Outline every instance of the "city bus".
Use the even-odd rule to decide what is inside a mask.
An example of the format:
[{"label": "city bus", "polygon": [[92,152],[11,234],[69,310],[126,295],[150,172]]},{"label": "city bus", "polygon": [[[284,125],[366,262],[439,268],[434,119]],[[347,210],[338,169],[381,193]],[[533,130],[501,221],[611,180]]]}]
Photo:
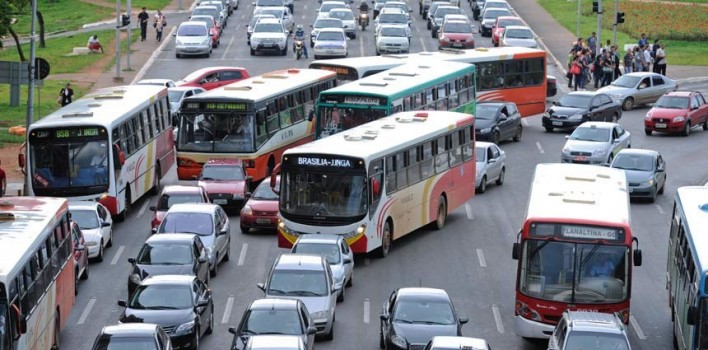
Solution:
[{"label": "city bus", "polygon": [[527,338],[549,338],[556,324],[566,309],[620,314],[625,324],[629,323],[632,274],[632,262],[636,267],[641,265],[641,252],[638,248],[638,239],[632,235],[630,224],[630,211],[626,178],[622,170],[599,166],[554,163],[537,165],[532,182],[525,220],[513,249],[513,259],[518,260],[514,325],[517,335]]},{"label": "city bus", "polygon": [[345,84],[321,93],[317,104],[318,112],[316,138],[323,138],[351,128],[401,111],[420,110],[447,110],[471,114],[475,113],[475,86],[474,81],[475,69],[474,65],[450,62],[442,63],[427,61],[404,64],[374,75]]},{"label": "city bus", "polygon": [[161,180],[175,164],[174,145],[167,90],[164,86],[144,85],[131,85],[100,89],[90,93],[53,113],[33,123],[28,130],[28,169],[26,173],[29,195],[63,197],[73,200],[98,200],[107,207],[111,214],[122,220],[126,217],[132,204],[149,191],[157,195]]},{"label": "city bus", "polygon": [[4,197],[0,203],[0,322],[0,350],[28,349],[39,350],[60,349],[60,332],[67,323],[75,302],[76,280],[73,253],[74,246],[70,229],[68,203],[66,199],[45,197]]},{"label": "city bus", "polygon": [[669,238],[667,261],[667,280],[666,287],[669,292],[669,304],[672,316],[674,348],[681,350],[699,350],[708,348],[708,237],[704,237],[708,232],[708,187],[701,186],[678,187],[675,198]]},{"label": "city bus", "polygon": [[256,76],[187,98],[183,101],[178,124],[177,148],[178,176],[180,180],[190,180],[198,176],[204,163],[211,158],[238,158],[242,160],[247,174],[257,181],[270,174],[285,149],[312,141],[314,137],[314,110],[317,97],[320,92],[333,88],[336,84],[336,74],[332,71],[312,69],[287,69]]},{"label": "city bus", "polygon": [[286,151],[279,166],[271,177],[271,187],[276,185],[276,173],[280,173],[279,200],[278,247],[289,248],[300,235],[312,233],[343,234],[354,253],[367,253],[376,250],[382,258],[389,253],[393,241],[429,224],[436,229],[442,229],[446,222],[448,214],[473,197],[476,166],[474,154],[474,118],[471,114],[443,111],[409,111],[382,118],[334,135]]},{"label": "city bus", "polygon": [[[312,62],[310,67],[318,67],[322,69],[329,69],[337,72],[339,81],[349,81],[362,78],[373,72],[378,72],[411,62],[419,62],[428,60],[441,61],[453,61],[476,65],[477,81],[476,79],[477,101],[495,101],[499,100],[516,103],[522,117],[533,116],[544,112],[546,108],[546,97],[554,95],[554,91],[548,91],[548,78],[546,70],[547,53],[543,50],[519,47],[500,47],[498,48],[480,48],[464,50],[454,49],[448,49],[432,52],[421,52],[417,53],[320,60]],[[442,67],[442,63],[436,63],[435,66]]]}]

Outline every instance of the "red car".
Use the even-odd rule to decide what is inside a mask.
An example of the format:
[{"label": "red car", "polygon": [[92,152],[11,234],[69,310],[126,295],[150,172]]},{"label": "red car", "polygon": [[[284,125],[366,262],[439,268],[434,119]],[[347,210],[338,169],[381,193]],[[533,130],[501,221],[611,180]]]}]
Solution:
[{"label": "red car", "polygon": [[198,178],[198,186],[203,187],[206,191],[211,203],[220,205],[223,207],[235,207],[240,208],[245,201],[245,195],[249,188],[252,180],[252,176],[246,176],[240,159],[233,159],[226,158],[222,159],[209,159],[204,165]]},{"label": "red car", "polygon": [[220,24],[216,22],[212,16],[204,15],[195,15],[190,18],[189,21],[196,21],[203,22],[206,24],[211,36],[212,40],[212,47],[217,48],[220,44],[220,36],[222,32]]},{"label": "red car", "polygon": [[507,25],[508,26],[526,26],[526,24],[521,18],[514,16],[499,16],[497,20],[493,26],[492,31],[492,41],[494,48],[499,46],[500,39],[502,36]]},{"label": "red car", "polygon": [[[249,233],[250,229],[254,228],[258,228],[276,230],[278,219],[277,215],[278,213],[279,195],[274,192],[271,188],[269,179],[267,178],[260,183],[253,193],[245,193],[248,200],[245,204],[240,213],[240,228],[242,233]],[[276,182],[276,189],[279,184],[279,176]]]},{"label": "red car", "polygon": [[72,221],[70,222],[73,245],[73,251],[75,271],[75,294],[78,294],[78,285],[79,279],[84,280],[89,278],[89,274],[88,250],[83,235],[80,228],[76,222]]},{"label": "red car", "polygon": [[438,34],[439,42],[439,48],[453,48],[470,49],[475,47],[475,42],[472,27],[467,22],[461,21],[447,21],[442,26]]},{"label": "red car", "polygon": [[191,73],[181,80],[177,82],[177,86],[184,86],[201,87],[206,90],[210,90],[221,86],[226,85],[248,78],[250,76],[246,69],[241,67],[218,66],[200,69]]},{"label": "red car", "polygon": [[697,91],[672,91],[664,94],[659,99],[647,113],[644,122],[646,135],[651,135],[653,131],[668,133],[680,133],[685,136],[690,135],[690,128],[698,125],[702,125],[703,130],[708,130],[708,105],[703,95]]},{"label": "red car", "polygon": [[151,206],[149,209],[154,212],[151,222],[151,228],[154,230],[160,225],[166,213],[173,204],[184,203],[210,203],[207,193],[203,187],[195,186],[171,185],[173,186],[166,186],[158,198],[156,206]]}]

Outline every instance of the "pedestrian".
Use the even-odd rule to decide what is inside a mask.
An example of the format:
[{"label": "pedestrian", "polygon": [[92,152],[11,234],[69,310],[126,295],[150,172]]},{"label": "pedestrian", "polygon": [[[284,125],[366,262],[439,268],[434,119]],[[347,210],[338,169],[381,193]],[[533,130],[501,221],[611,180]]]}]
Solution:
[{"label": "pedestrian", "polygon": [[590,69],[592,73],[594,82],[594,87],[596,90],[600,87],[599,85],[603,80],[603,69],[605,61],[605,51],[602,49],[601,53],[596,56]]},{"label": "pedestrian", "polygon": [[576,60],[577,56],[577,50],[575,50],[575,43],[573,43],[573,46],[570,51],[567,57],[567,64],[568,72],[566,76],[568,80],[568,88],[572,88],[573,86],[573,79],[574,75],[571,71],[575,60]]},{"label": "pedestrian", "polygon": [[0,162],[0,197],[2,197],[5,195],[7,187],[7,183],[5,171],[2,168]]},{"label": "pedestrian", "polygon": [[70,86],[70,83],[66,83],[65,87],[60,90],[59,100],[62,106],[65,106],[71,103],[74,94],[73,90]]},{"label": "pedestrian", "polygon": [[611,45],[611,40],[608,39],[606,42],[606,44],[603,48],[603,50],[608,51],[612,50],[611,49],[612,43]]},{"label": "pedestrian", "polygon": [[597,49],[597,40],[596,33],[592,32],[591,36],[587,38],[586,43],[587,41],[587,45],[591,52],[591,57],[594,59],[596,57]]},{"label": "pedestrian", "polygon": [[623,75],[620,69],[620,59],[618,50],[618,46],[616,44],[611,46],[611,53],[613,57],[614,65],[614,70],[612,78],[612,81]]},{"label": "pedestrian", "polygon": [[138,18],[140,24],[141,34],[141,41],[146,41],[147,27],[149,20],[149,16],[147,12],[146,11],[146,7],[142,7],[142,11],[139,13]]},{"label": "pedestrian", "polygon": [[634,55],[633,53],[634,61],[634,66],[633,71],[636,72],[642,72],[643,70],[643,63],[644,59],[643,52],[641,51],[639,46],[635,46],[634,49]]},{"label": "pedestrian", "polygon": [[573,47],[573,51],[577,53],[583,49],[583,42],[582,38],[578,37],[576,42],[575,42]]},{"label": "pedestrian", "polygon": [[643,70],[644,72],[648,72],[652,63],[652,59],[650,51],[650,47],[648,43],[644,46],[643,55]]},{"label": "pedestrian", "polygon": [[653,46],[652,44],[650,55],[651,53],[652,61],[653,61],[652,72],[657,72],[657,66],[656,53],[659,48],[662,45],[659,43],[659,39],[656,39],[654,42]]},{"label": "pedestrian", "polygon": [[641,37],[638,42],[638,45],[641,49],[649,43],[647,38],[646,37],[645,33],[643,33],[642,32]]},{"label": "pedestrian", "polygon": [[158,10],[155,16],[155,21],[153,25],[153,26],[156,30],[156,38],[157,42],[161,42],[164,28],[166,24],[166,20],[164,16],[161,12],[162,11]]},{"label": "pedestrian", "polygon": [[591,56],[590,58],[590,50],[586,48],[582,50],[583,60],[583,76],[582,87],[584,90],[586,86],[592,79],[592,75],[590,70],[593,63],[593,60]]},{"label": "pedestrian", "polygon": [[657,69],[656,73],[666,76],[666,71],[667,63],[666,58],[665,45],[661,44],[657,51],[656,55]]},{"label": "pedestrian", "polygon": [[604,56],[602,70],[603,77],[601,85],[603,87],[608,85],[612,82],[614,73],[615,67],[614,55],[609,50],[604,52]]},{"label": "pedestrian", "polygon": [[87,45],[91,52],[95,53],[99,52],[104,53],[104,51],[97,37],[97,35],[94,35],[89,38]]},{"label": "pedestrian", "polygon": [[583,84],[583,74],[582,59],[580,51],[573,62],[572,67],[570,71],[573,75],[574,85],[574,90],[578,92],[578,88],[582,89]]},{"label": "pedestrian", "polygon": [[633,62],[634,58],[632,49],[628,48],[625,55],[623,59],[624,67],[624,72],[625,74],[630,73],[633,71]]}]

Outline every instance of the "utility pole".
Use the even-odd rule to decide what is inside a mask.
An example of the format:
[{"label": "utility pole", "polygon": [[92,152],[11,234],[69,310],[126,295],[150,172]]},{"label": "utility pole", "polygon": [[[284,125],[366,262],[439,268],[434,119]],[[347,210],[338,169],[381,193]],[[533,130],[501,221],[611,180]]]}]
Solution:
[{"label": "utility pole", "polygon": [[[612,44],[617,45],[617,37],[618,17],[618,0],[614,0],[614,8],[615,18],[613,28]],[[618,52],[619,50],[619,45],[618,47]]]},{"label": "utility pole", "polygon": [[602,0],[598,0],[598,5],[597,26],[597,45],[598,45],[597,49],[598,53],[601,52],[602,44],[603,43],[602,38],[602,19],[603,11]]},{"label": "utility pole", "polygon": [[576,39],[580,37],[581,37],[581,25],[582,5],[582,0],[577,0],[578,3],[577,8],[577,16],[576,35]]},{"label": "utility pole", "polygon": [[[35,62],[36,58],[36,26],[37,0],[32,0],[31,3],[32,8],[31,15],[30,53],[29,72],[29,81],[27,106],[26,125],[26,130],[29,130],[29,126],[33,123],[34,105],[35,76],[36,64]],[[28,142],[29,133],[25,132],[25,156],[24,173],[29,175],[29,165],[30,163],[28,158],[29,152],[27,151],[29,143]],[[27,195],[29,187],[28,181],[24,181],[23,189],[23,193]]]},{"label": "utility pole", "polygon": [[120,60],[121,53],[120,52],[121,44],[121,40],[120,35],[122,23],[122,16],[120,10],[120,4],[121,4],[120,0],[116,0],[116,67],[114,79],[113,78],[114,82],[122,82],[123,78],[121,77]]},{"label": "utility pole", "polygon": [[[132,71],[130,60],[130,48],[132,40],[131,39],[131,27],[129,24],[127,27],[127,53],[126,51],[127,58],[126,67],[126,71]],[[126,14],[132,17],[131,2],[131,0],[127,0],[127,10]]]}]

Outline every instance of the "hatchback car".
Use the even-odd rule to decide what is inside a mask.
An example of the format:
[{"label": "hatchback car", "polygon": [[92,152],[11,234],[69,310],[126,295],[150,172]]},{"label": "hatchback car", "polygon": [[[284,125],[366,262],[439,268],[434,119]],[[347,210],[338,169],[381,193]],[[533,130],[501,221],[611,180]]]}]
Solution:
[{"label": "hatchback car", "polygon": [[382,26],[397,26],[403,28],[406,32],[408,37],[412,36],[410,27],[408,23],[404,13],[399,9],[393,8],[388,9],[382,9],[381,12],[375,21],[375,33],[378,33]]},{"label": "hatchback car", "polygon": [[206,191],[211,203],[240,210],[245,201],[245,193],[249,191],[252,180],[252,176],[247,176],[240,159],[226,158],[222,159],[209,159],[203,166],[200,175],[196,178],[198,181],[198,186],[203,187]]},{"label": "hatchback car", "polygon": [[354,260],[353,253],[342,235],[334,234],[330,235],[318,234],[308,234],[306,235],[300,235],[291,249],[291,253],[296,254],[312,254],[324,256],[331,269],[334,279],[334,287],[339,290],[338,301],[344,301],[345,295],[345,287],[353,286]]},{"label": "hatchback car", "polygon": [[497,20],[494,24],[492,30],[492,43],[494,47],[499,47],[500,39],[504,31],[507,26],[526,26],[526,24],[520,17],[514,16],[502,16],[497,18]]},{"label": "hatchback car", "polygon": [[161,224],[156,231],[161,234],[168,233],[190,233],[199,235],[206,249],[212,276],[216,276],[218,271],[218,263],[222,261],[229,261],[230,257],[230,224],[228,216],[220,206],[215,204],[175,204],[167,212]]},{"label": "hatchback car", "polygon": [[283,25],[283,27],[291,33],[293,32],[294,26],[294,22],[292,13],[288,7],[266,7],[255,11],[254,15],[264,14],[268,14],[273,15],[276,19],[280,19],[280,20]]},{"label": "hatchback car", "polygon": [[246,42],[249,47],[250,45],[250,38],[254,29],[256,24],[261,20],[259,19],[268,18],[276,18],[276,17],[270,14],[260,14],[252,16],[247,27],[247,40]]},{"label": "hatchback car", "polygon": [[206,249],[198,235],[190,234],[170,234],[168,235],[156,235],[149,237],[140,250],[136,258],[128,258],[131,268],[128,279],[128,295],[131,296],[140,283],[149,276],[164,275],[188,275],[197,276],[204,284],[209,284],[209,266]]},{"label": "hatchback car", "polygon": [[511,139],[515,142],[520,141],[523,133],[523,128],[521,122],[521,116],[515,103],[511,102],[481,102],[477,104],[476,113],[475,134],[476,140],[485,141],[489,141],[498,144],[504,140]]},{"label": "hatchback car", "polygon": [[330,28],[343,29],[344,25],[342,21],[336,18],[319,18],[311,25],[310,38],[310,47],[314,47],[314,43],[317,36],[322,28]]},{"label": "hatchback car", "polygon": [[251,2],[254,7],[253,11],[254,13],[258,11],[259,11],[259,9],[267,7],[281,7],[286,6],[285,1],[283,0],[256,0]]},{"label": "hatchback car", "polygon": [[386,54],[408,53],[410,48],[410,39],[405,29],[399,26],[382,25],[375,36],[376,40],[376,55]]},{"label": "hatchback car", "polygon": [[476,173],[475,186],[476,192],[481,193],[486,192],[487,185],[493,181],[495,181],[497,185],[503,185],[505,176],[505,166],[506,159],[505,152],[499,148],[496,144],[487,142],[480,141],[475,143],[476,167]]},{"label": "hatchback car", "polygon": [[[459,7],[455,6],[439,6],[435,11],[434,15],[429,22],[430,22],[431,26],[431,37],[437,40],[439,31],[442,26],[443,22],[445,16],[450,14],[463,15],[464,13]],[[471,26],[470,29],[471,32]]]},{"label": "hatchback car", "polygon": [[212,40],[207,25],[203,22],[182,22],[179,26],[175,34],[175,55],[177,59],[185,55],[193,55],[209,57],[212,51]]},{"label": "hatchback car", "polygon": [[424,349],[425,350],[491,350],[491,348],[485,339],[457,336],[434,336]]},{"label": "hatchback car", "polygon": [[[199,94],[206,91],[204,88],[200,87],[182,86],[176,87],[168,88],[168,99],[170,103],[170,110],[173,116],[177,115],[181,109],[181,104],[184,98]],[[176,120],[173,121],[173,125],[176,124]],[[174,119],[177,117],[172,117]]]},{"label": "hatchback car", "polygon": [[653,131],[668,133],[680,133],[684,136],[688,136],[692,127],[698,126],[702,126],[703,130],[708,130],[708,104],[704,96],[699,92],[677,91],[675,92],[667,92],[657,101],[646,115],[644,120],[645,132],[646,135],[651,135]]},{"label": "hatchback car", "polygon": [[233,83],[251,77],[246,69],[247,68],[232,66],[210,66],[212,67],[202,68],[197,70],[189,74],[177,82],[177,86],[184,87],[190,86],[193,87],[200,87],[206,90],[210,90],[215,88]]},{"label": "hatchback car", "polygon": [[445,0],[446,1],[433,1],[430,6],[426,17],[426,27],[429,31],[432,27],[432,22],[433,18],[431,18],[434,14],[438,7],[443,6],[452,6],[452,5],[449,1]]},{"label": "hatchback car", "polygon": [[348,8],[337,8],[329,11],[327,18],[333,18],[340,19],[342,22],[344,30],[347,36],[352,39],[356,39],[357,21],[352,10]]},{"label": "hatchback car", "polygon": [[102,350],[123,349],[140,350],[144,349],[157,350],[172,350],[173,348],[169,335],[159,325],[151,323],[127,323],[103,327],[93,344],[92,350]]},{"label": "hatchback car", "polygon": [[330,10],[339,8],[343,9],[347,9],[349,8],[345,3],[338,1],[323,1],[320,6],[316,11],[317,14],[316,19],[325,18],[329,17],[329,14]]},{"label": "hatchback car", "polygon": [[563,96],[551,106],[547,112],[542,116],[542,125],[547,132],[552,132],[555,128],[564,129],[574,128],[583,123],[589,121],[599,121],[616,122],[622,117],[622,109],[620,105],[611,99],[609,95],[601,93],[582,91],[574,91]]},{"label": "hatchback car", "polygon": [[389,1],[384,4],[384,6],[382,9],[392,8],[396,8],[401,10],[406,15],[409,25],[412,21],[411,17],[410,15],[413,11],[409,8],[406,2],[402,1]]},{"label": "hatchback car", "polygon": [[226,19],[223,15],[222,11],[219,7],[203,4],[205,5],[198,6],[193,9],[191,16],[200,15],[207,15],[212,16],[217,23],[219,23],[220,27],[222,30],[226,27],[227,23]]},{"label": "hatchback car", "polygon": [[218,24],[213,18],[212,16],[204,15],[196,15],[191,17],[190,16],[190,21],[204,22],[206,24],[212,39],[212,48],[216,48],[220,45],[220,41],[221,29]]},{"label": "hatchback car", "polygon": [[89,279],[89,270],[88,251],[86,247],[82,232],[78,224],[72,221],[71,224],[71,228],[72,240],[74,244],[72,250],[74,259],[75,273],[75,294],[78,294],[78,289],[79,279],[84,280]]},{"label": "hatchback car", "polygon": [[314,53],[314,59],[318,59],[324,57],[344,57],[348,56],[348,46],[345,33],[343,29],[329,28],[324,28],[319,31],[317,38],[315,40],[315,44],[313,49]]},{"label": "hatchback car", "polygon": [[624,149],[617,153],[610,166],[616,168],[624,170],[627,178],[630,198],[648,198],[651,202],[655,201],[658,194],[663,194],[667,177],[665,161],[659,152],[653,150],[639,149]]},{"label": "hatchback car", "polygon": [[162,221],[166,213],[172,205],[182,203],[211,203],[204,188],[199,186],[170,185],[163,188],[162,192],[158,198],[156,206],[150,206],[150,210],[154,212],[151,222],[151,229],[155,229]]},{"label": "hatchback car", "polygon": [[538,48],[538,43],[533,32],[529,27],[525,26],[513,26],[511,25],[506,27],[500,39],[500,46],[507,47],[517,47],[534,48]]},{"label": "hatchback car", "polygon": [[299,336],[286,335],[257,335],[249,337],[249,338],[244,349],[247,350],[310,350]]},{"label": "hatchback car", "polygon": [[263,334],[292,335],[298,336],[303,342],[307,350],[312,350],[314,346],[314,337],[317,330],[307,308],[303,302],[297,299],[267,298],[254,300],[245,311],[238,326],[229,328],[229,332],[234,335],[231,346],[231,350],[242,350],[249,340],[249,338]]},{"label": "hatchback car", "polygon": [[253,56],[260,52],[268,51],[277,53],[282,56],[286,56],[288,49],[289,31],[284,28],[283,25],[279,19],[261,19],[255,26],[250,38],[250,55]]},{"label": "hatchback car", "polygon": [[492,29],[498,18],[502,16],[512,16],[511,12],[507,9],[503,8],[491,8],[484,11],[481,15],[481,36],[485,37],[486,36],[491,37],[492,33]]},{"label": "hatchback car", "polygon": [[565,311],[557,324],[549,341],[548,350],[594,349],[631,350],[626,327],[618,315],[614,314],[597,312],[573,311]]},{"label": "hatchback car", "polygon": [[88,258],[101,262],[104,258],[104,248],[113,246],[112,233],[112,219],[108,209],[98,202],[88,201],[69,201],[69,209],[72,220],[78,224],[83,234],[86,246],[88,250]]},{"label": "hatchback car", "polygon": [[201,281],[194,276],[176,275],[162,275],[146,278],[138,287],[135,292],[129,300],[119,300],[117,305],[125,308],[118,319],[122,323],[152,323],[160,325],[169,336],[175,349],[198,349],[201,336],[205,334],[212,334],[214,327],[214,308],[211,290]]},{"label": "hatchback car", "polygon": [[631,148],[631,134],[620,125],[616,123],[606,122],[585,122],[576,128],[571,135],[566,136],[567,140],[561,152],[561,162],[566,163],[593,164],[607,164],[611,163],[615,155],[624,148]]},{"label": "hatchback car", "polygon": [[448,48],[471,49],[475,47],[475,41],[472,28],[469,24],[463,21],[446,21],[441,27],[438,40],[438,48]]},{"label": "hatchback car", "polygon": [[262,181],[252,193],[246,193],[247,201],[241,210],[240,215],[240,229],[242,233],[249,233],[252,228],[270,229],[275,230],[278,222],[278,217],[279,195],[273,191],[270,185],[270,181]]},{"label": "hatchback car", "polygon": [[416,287],[418,288],[401,288],[394,290],[383,305],[382,312],[380,316],[380,347],[391,350],[423,349],[433,336],[462,336],[461,326],[469,321],[466,317],[458,317],[454,307],[446,291],[441,289]]},{"label": "hatchback car", "polygon": [[138,85],[147,85],[164,86],[168,88],[174,87],[177,85],[176,84],[173,80],[169,79],[142,79],[135,84]]},{"label": "hatchback car", "polygon": [[618,78],[609,85],[601,88],[596,91],[606,93],[616,101],[620,103],[625,111],[631,110],[636,105],[648,104],[656,102],[661,96],[667,92],[676,90],[678,86],[676,81],[659,74],[650,72],[634,72],[627,73]]}]

